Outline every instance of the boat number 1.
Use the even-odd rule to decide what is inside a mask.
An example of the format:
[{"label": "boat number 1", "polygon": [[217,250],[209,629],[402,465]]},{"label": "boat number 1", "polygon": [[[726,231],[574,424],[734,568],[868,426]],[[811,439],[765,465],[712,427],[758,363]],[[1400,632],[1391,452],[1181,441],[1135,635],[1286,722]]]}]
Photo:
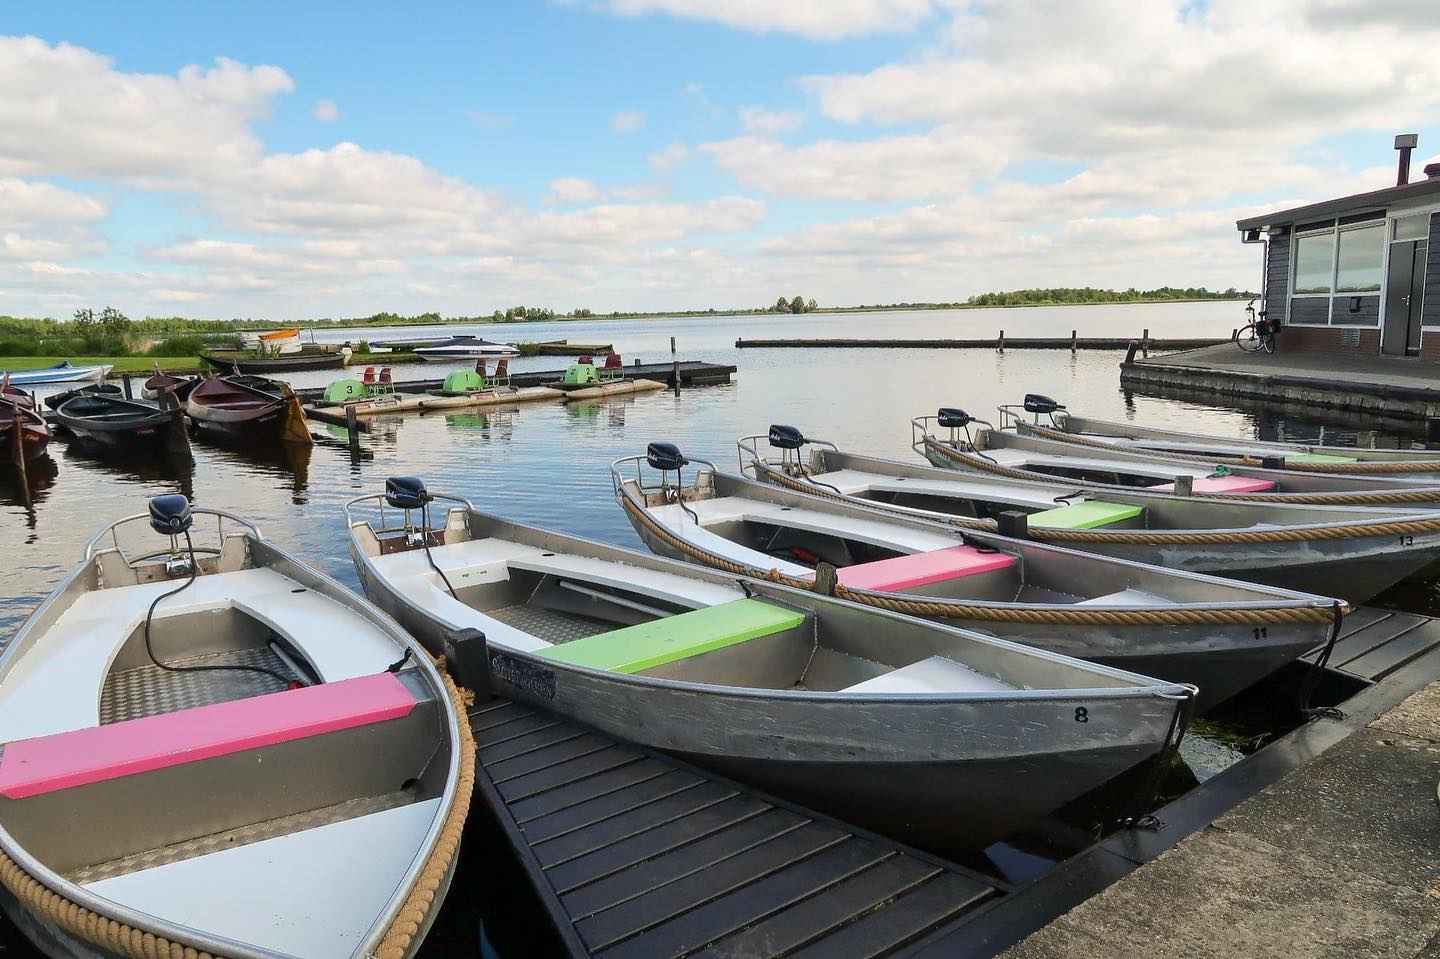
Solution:
[{"label": "boat number 1", "polygon": [[1414,542],[1414,538],[1413,535],[1401,535],[1399,538],[1399,542],[1401,546],[1413,546]]},{"label": "boat number 1", "polygon": [[1088,723],[1089,720],[1088,709],[1082,706],[1075,709],[1074,720],[1080,723]]}]

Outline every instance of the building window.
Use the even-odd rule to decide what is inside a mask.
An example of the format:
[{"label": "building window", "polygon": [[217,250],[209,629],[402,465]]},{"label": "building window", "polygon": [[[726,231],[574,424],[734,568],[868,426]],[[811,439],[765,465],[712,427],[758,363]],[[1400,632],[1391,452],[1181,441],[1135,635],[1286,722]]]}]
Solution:
[{"label": "building window", "polygon": [[1352,229],[1342,230],[1339,235],[1338,264],[1336,286],[1336,294],[1378,293],[1382,285],[1382,266],[1385,241],[1384,224],[1380,222]]},{"label": "building window", "polygon": [[1333,274],[1335,232],[1331,230],[1325,233],[1299,236],[1296,240],[1294,294],[1298,296],[1307,295],[1322,295],[1330,293]]}]

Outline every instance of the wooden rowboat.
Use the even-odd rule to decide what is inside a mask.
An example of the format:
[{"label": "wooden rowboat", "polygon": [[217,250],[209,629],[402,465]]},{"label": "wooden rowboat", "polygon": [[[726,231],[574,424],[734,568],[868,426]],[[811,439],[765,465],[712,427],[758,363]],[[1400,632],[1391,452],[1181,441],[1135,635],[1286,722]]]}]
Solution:
[{"label": "wooden rowboat", "polygon": [[984,636],[765,583],[757,583],[488,516],[461,499],[437,495],[445,510],[429,529],[429,494],[412,478],[346,504],[351,553],[366,593],[432,649],[469,628],[484,633],[492,681],[499,691],[632,741],[676,754],[841,815],[940,849],[983,847],[1165,748],[1169,726],[1194,691]]},{"label": "wooden rowboat", "polygon": [[[845,452],[825,441],[808,438],[792,427],[772,426],[768,435],[740,439],[741,469],[759,480],[815,496],[940,522],[959,528],[996,532],[1004,521],[1014,535],[1025,535],[1043,542],[1171,568],[1230,577],[1363,602],[1400,581],[1424,572],[1440,559],[1440,514],[1406,509],[1270,504],[1152,492],[1143,488],[1099,488],[1080,482],[1025,480],[904,463]],[[1025,518],[1023,528],[1000,516],[1008,512]],[[771,453],[761,452],[761,441],[770,443]]]},{"label": "wooden rowboat", "polygon": [[188,441],[183,425],[183,417],[178,411],[161,409],[155,406],[106,394],[80,393],[60,404],[55,411],[55,420],[73,435],[116,449],[132,451],[168,446],[188,449]]},{"label": "wooden rowboat", "polygon": [[235,438],[258,440],[274,440],[311,445],[313,440],[305,424],[304,412],[298,399],[287,385],[246,376],[234,376],[201,380],[190,392],[186,402],[186,413],[199,429],[212,431]]},{"label": "wooden rowboat", "polygon": [[[152,499],[150,514],[120,520],[91,541],[80,564],[9,641],[0,660],[0,832],[6,909],[52,956],[134,955],[127,943],[168,939],[165,955],[202,954],[250,959],[355,959],[375,955],[414,955],[447,888],[469,799],[471,748],[462,708],[423,650],[382,612],[267,541],[252,524],[221,511],[195,509],[215,523],[202,533],[183,496]],[[159,550],[143,546],[130,524],[145,518],[162,537]]]},{"label": "wooden rowboat", "polygon": [[954,622],[1061,653],[1199,687],[1202,709],[1225,699],[1335,636],[1346,605],[1339,600],[1152,566],[836,502],[722,473],[712,464],[697,459],[693,480],[683,482],[683,468],[692,464],[669,444],[653,444],[645,456],[620,459],[612,467],[615,494],[643,541],[656,552],[732,572],[831,594],[859,603]]},{"label": "wooden rowboat", "polygon": [[15,462],[23,462],[39,456],[47,447],[50,437],[50,430],[40,413],[33,409],[28,398],[24,400],[6,395],[0,395],[0,457]]}]

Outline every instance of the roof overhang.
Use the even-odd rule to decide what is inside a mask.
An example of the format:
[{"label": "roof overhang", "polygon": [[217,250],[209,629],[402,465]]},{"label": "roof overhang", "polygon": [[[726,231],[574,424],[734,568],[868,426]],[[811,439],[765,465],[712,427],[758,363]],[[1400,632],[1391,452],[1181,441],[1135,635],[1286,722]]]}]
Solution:
[{"label": "roof overhang", "polygon": [[1267,231],[1296,223],[1336,217],[1379,208],[1383,209],[1398,202],[1434,195],[1440,198],[1440,177],[1430,177],[1404,185],[1278,211],[1236,221],[1237,229],[1243,233],[1253,230]]}]

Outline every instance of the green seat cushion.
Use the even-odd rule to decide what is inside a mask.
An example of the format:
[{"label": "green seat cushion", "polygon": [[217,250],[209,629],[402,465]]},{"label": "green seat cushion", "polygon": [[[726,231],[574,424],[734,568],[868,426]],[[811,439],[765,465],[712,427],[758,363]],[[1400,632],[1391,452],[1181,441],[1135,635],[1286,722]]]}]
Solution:
[{"label": "green seat cushion", "polygon": [[1346,456],[1326,454],[1310,454],[1289,455],[1285,457],[1287,462],[1318,463],[1349,463],[1358,462],[1358,458]]},{"label": "green seat cushion", "polygon": [[1029,525],[1057,529],[1091,529],[1131,519],[1140,515],[1143,509],[1137,506],[1099,501],[1084,501],[1032,514],[1028,518]]},{"label": "green seat cushion", "polygon": [[623,673],[633,673],[799,626],[806,620],[802,613],[753,599],[744,599],[684,613],[595,635],[538,651],[536,655],[559,662]]}]

